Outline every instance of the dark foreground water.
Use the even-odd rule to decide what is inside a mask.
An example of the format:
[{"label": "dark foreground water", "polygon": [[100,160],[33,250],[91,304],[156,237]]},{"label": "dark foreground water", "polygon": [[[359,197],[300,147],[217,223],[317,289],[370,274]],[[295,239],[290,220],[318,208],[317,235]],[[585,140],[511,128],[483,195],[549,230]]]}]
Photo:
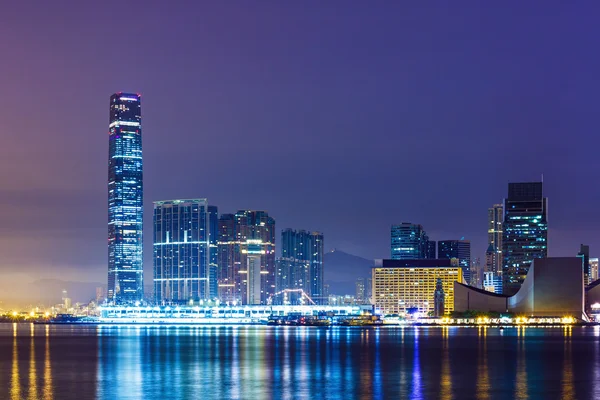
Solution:
[{"label": "dark foreground water", "polygon": [[238,399],[349,399],[353,398],[458,399],[589,399],[600,398],[600,327],[551,328],[508,328],[503,331],[493,328],[399,328],[233,327],[50,326],[22,324],[0,324],[0,399]]}]

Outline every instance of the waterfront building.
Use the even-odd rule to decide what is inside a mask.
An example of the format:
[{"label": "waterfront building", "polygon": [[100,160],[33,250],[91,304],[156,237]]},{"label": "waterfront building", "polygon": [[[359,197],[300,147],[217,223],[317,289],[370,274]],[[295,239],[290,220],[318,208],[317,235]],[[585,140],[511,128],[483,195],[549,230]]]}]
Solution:
[{"label": "waterfront building", "polygon": [[140,95],[120,92],[112,95],[110,99],[109,126],[108,191],[108,283],[107,296],[109,301],[117,304],[134,303],[143,300],[143,185],[141,100]]},{"label": "waterfront building", "polygon": [[493,264],[485,268],[489,272],[498,272],[502,271],[502,251],[503,221],[503,204],[495,204],[490,208],[488,210],[488,242],[491,246],[495,256],[492,258]]},{"label": "waterfront building", "polygon": [[400,260],[425,259],[430,258],[430,241],[422,225],[405,222],[397,225],[392,225],[391,230],[391,259]]},{"label": "waterfront building", "polygon": [[580,244],[580,250],[577,256],[581,258],[582,262],[582,266],[584,273],[584,283],[587,285],[591,283],[590,259],[589,252],[589,245]]},{"label": "waterfront building", "polygon": [[438,259],[456,259],[463,272],[464,277],[466,284],[471,284],[471,250],[470,241],[462,239],[460,240],[450,240],[438,241]]},{"label": "waterfront building", "polygon": [[454,281],[463,282],[462,268],[448,259],[428,260],[380,260],[375,260],[375,265],[372,270],[373,288],[373,300],[376,310],[384,314],[407,314],[414,310],[426,315],[430,312],[434,312],[434,299],[438,278],[441,279],[443,289],[445,296],[445,312],[452,312],[454,301]]},{"label": "waterfront building", "polygon": [[526,276],[530,266],[534,259],[547,258],[547,198],[543,197],[543,182],[527,182],[525,183],[509,183],[508,196],[504,202],[503,236],[502,240],[503,246],[502,254],[503,258],[503,292],[507,295],[512,295],[518,291]]},{"label": "waterfront building", "polygon": [[[319,232],[311,232],[302,230],[284,229],[281,234],[281,251],[282,257],[277,260],[277,270],[276,289],[277,293],[287,289],[302,289],[316,304],[323,304],[327,302],[324,292],[323,284],[323,267],[324,245],[323,234]],[[303,298],[299,293],[294,294],[290,293],[286,300],[293,303]],[[273,301],[277,304],[281,303],[283,298],[278,294]]]},{"label": "waterfront building", "polygon": [[99,321],[103,323],[134,324],[209,324],[213,325],[228,324],[265,324],[270,317],[299,316],[312,317],[316,315],[326,315],[334,321],[351,317],[356,317],[372,311],[372,307],[368,305],[356,305],[342,302],[338,304],[326,305],[246,305],[230,306],[222,304],[218,306],[156,306],[152,307],[136,306],[105,306],[99,307],[100,314]]},{"label": "waterfront building", "polygon": [[153,258],[154,276],[154,293],[156,302],[164,304],[177,303],[181,304],[215,299],[217,295],[216,275],[217,225],[217,207],[208,205],[207,198],[160,201],[154,202],[153,224],[154,228]]},{"label": "waterfront building", "polygon": [[276,265],[275,260],[275,220],[265,211],[241,210],[234,214],[222,214],[218,221],[217,266],[218,295],[221,301],[230,304],[266,304],[275,292]]},{"label": "waterfront building", "polygon": [[[507,312],[530,317],[572,317],[584,320],[588,319],[584,312],[584,304],[586,300],[584,292],[583,275],[580,258],[574,257],[557,257],[553,258],[534,259],[528,270],[526,277],[519,290],[512,295],[498,294],[464,285],[458,282],[454,283],[454,310],[461,312],[469,311],[498,312],[502,313]],[[593,296],[588,295],[588,301],[594,301]]]}]

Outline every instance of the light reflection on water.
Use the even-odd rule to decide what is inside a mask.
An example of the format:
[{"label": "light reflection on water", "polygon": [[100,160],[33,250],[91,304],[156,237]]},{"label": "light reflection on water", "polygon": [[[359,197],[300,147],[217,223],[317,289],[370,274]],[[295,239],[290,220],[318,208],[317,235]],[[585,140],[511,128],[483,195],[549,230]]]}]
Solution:
[{"label": "light reflection on water", "polygon": [[344,328],[209,326],[56,326],[21,324],[0,324],[0,398],[21,399],[71,399],[204,398],[294,399],[298,398],[329,399],[368,398],[457,399],[468,398],[575,399],[600,397],[600,327],[530,328],[507,328],[503,331],[493,328],[422,327]]}]

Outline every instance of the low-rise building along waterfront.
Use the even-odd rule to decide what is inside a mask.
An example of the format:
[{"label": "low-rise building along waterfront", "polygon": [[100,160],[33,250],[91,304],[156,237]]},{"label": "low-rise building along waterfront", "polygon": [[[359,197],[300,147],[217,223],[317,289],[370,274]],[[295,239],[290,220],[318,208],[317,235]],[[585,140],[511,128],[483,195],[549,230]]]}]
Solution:
[{"label": "low-rise building along waterfront", "polygon": [[454,305],[454,282],[463,282],[462,268],[448,259],[436,260],[375,260],[375,265],[372,270],[373,300],[376,312],[383,314],[407,314],[415,311],[423,314],[434,313],[434,296],[438,279],[440,279],[445,297],[445,312],[452,312]]}]

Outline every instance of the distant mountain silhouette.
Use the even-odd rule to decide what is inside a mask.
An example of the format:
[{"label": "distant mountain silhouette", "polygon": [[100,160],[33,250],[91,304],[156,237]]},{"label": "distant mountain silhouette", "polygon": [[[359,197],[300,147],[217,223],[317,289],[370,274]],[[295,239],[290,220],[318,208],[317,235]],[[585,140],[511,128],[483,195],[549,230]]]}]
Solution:
[{"label": "distant mountain silhouette", "polygon": [[356,280],[359,278],[369,278],[371,275],[371,271],[374,261],[357,256],[335,249],[324,254],[324,277],[325,283],[330,285],[329,293],[339,295],[350,294],[354,295],[356,291]]}]

